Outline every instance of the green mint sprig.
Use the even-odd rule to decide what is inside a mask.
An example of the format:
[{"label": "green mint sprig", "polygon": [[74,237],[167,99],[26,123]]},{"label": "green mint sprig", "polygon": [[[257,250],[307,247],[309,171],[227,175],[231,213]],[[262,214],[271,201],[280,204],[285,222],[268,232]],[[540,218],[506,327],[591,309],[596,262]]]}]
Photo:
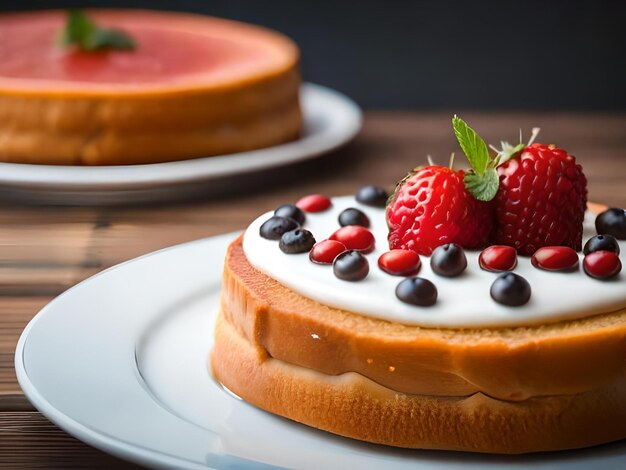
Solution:
[{"label": "green mint sprig", "polygon": [[137,45],[135,40],[129,35],[121,30],[108,28],[101,28],[95,23],[81,10],[76,9],[72,9],[68,11],[66,23],[61,33],[61,43],[66,46],[75,45],[85,51],[91,52],[105,49],[128,50],[135,49]]},{"label": "green mint sprig", "polygon": [[499,185],[499,178],[496,170],[497,166],[519,153],[526,145],[521,143],[515,146],[503,142],[503,148],[493,159],[489,154],[488,147],[482,138],[460,118],[455,115],[452,120],[453,127],[455,135],[471,167],[471,171],[465,175],[464,182],[467,189],[478,201],[490,201],[496,196]]},{"label": "green mint sprig", "polygon": [[465,187],[477,200],[484,201],[490,201],[496,196],[499,186],[499,178],[495,168],[487,168],[482,176],[471,172],[466,174],[464,178]]},{"label": "green mint sprig", "polygon": [[461,119],[455,115],[452,120],[453,128],[458,141],[472,168],[477,175],[483,177],[491,159],[490,158],[487,145],[481,137]]}]

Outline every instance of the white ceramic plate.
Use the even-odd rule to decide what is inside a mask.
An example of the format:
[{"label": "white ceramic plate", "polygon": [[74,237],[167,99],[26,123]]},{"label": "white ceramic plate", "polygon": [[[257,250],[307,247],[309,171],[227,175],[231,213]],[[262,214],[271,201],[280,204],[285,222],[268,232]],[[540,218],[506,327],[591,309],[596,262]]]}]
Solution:
[{"label": "white ceramic plate", "polygon": [[544,469],[626,468],[626,441],[586,450],[511,457],[448,452],[402,450],[359,442],[309,428],[259,410],[231,395],[211,378],[207,366],[219,293],[223,254],[234,234],[229,234],[181,245],[130,261],[92,277],[64,293],[43,309],[29,324],[19,340],[15,361],[18,379],[27,397],[45,416],[72,435],[111,454],[149,466],[165,468],[295,468],[476,469],[527,466]]},{"label": "white ceramic plate", "polygon": [[303,136],[296,141],[264,149],[227,155],[155,164],[96,167],[37,165],[30,164],[0,163],[0,198],[27,202],[76,205],[133,203],[178,198],[214,190],[218,192],[229,185],[223,181],[234,176],[294,163],[322,155],[350,141],[361,128],[361,111],[355,103],[345,96],[328,88],[312,84],[303,84],[301,91],[301,101],[304,118]]}]

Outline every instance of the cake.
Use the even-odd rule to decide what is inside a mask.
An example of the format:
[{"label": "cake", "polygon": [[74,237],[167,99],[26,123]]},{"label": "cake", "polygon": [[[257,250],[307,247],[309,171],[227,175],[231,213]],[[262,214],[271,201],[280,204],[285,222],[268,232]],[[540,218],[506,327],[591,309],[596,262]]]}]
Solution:
[{"label": "cake", "polygon": [[86,50],[73,44],[63,46],[58,39],[66,24],[66,13],[59,11],[0,14],[0,161],[9,162],[68,165],[118,165],[161,162],[232,153],[272,146],[297,139],[302,123],[298,94],[300,79],[298,68],[299,54],[296,45],[286,37],[264,28],[222,19],[190,14],[136,10],[95,10],[87,13],[90,20],[108,31],[122,31],[132,39],[132,47]]},{"label": "cake", "polygon": [[[229,246],[226,256],[221,300],[210,364],[214,377],[236,395],[263,410],[343,436],[374,443],[409,448],[513,454],[581,448],[626,438],[626,280],[619,273],[626,246],[626,211],[591,205],[586,213],[586,180],[575,158],[553,145],[527,144],[489,158],[483,169],[461,134],[459,140],[473,167],[467,173],[433,165],[414,170],[399,184],[386,206],[384,189],[368,186],[352,196],[331,199],[315,194],[260,216]],[[491,166],[496,174],[496,188],[485,196],[485,185],[466,184],[485,176]],[[468,126],[456,133],[470,135],[475,143],[481,139]],[[529,225],[526,231],[513,230],[522,223]],[[465,124],[455,121],[455,131]]]}]

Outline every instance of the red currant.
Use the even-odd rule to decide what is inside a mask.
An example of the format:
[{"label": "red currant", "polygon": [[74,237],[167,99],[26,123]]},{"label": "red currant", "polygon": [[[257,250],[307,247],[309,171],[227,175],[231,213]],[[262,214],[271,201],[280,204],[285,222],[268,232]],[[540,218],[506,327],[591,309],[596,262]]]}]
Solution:
[{"label": "red currant", "polygon": [[352,225],[340,228],[329,237],[330,240],[335,240],[343,243],[348,250],[360,251],[366,253],[373,251],[375,244],[375,239],[373,234],[367,229],[361,226]]},{"label": "red currant", "polygon": [[309,259],[313,262],[319,264],[332,264],[336,257],[347,250],[346,246],[341,242],[334,240],[325,240],[315,244],[309,253]]},{"label": "red currant", "polygon": [[500,245],[493,245],[482,251],[479,256],[479,264],[482,269],[493,272],[501,272],[513,270],[517,264],[517,254],[516,249],[510,246]]},{"label": "red currant", "polygon": [[616,253],[609,251],[602,250],[590,253],[583,259],[583,268],[586,274],[597,279],[608,279],[617,275],[621,271],[622,265],[619,257]]},{"label": "red currant", "polygon": [[411,250],[395,249],[382,254],[378,260],[378,264],[379,268],[389,274],[399,276],[414,276],[419,272],[421,265],[421,261],[419,255],[415,252]]},{"label": "red currant", "polygon": [[579,260],[578,255],[575,250],[569,247],[561,246],[547,246],[538,249],[533,255],[531,259],[532,264],[537,268],[550,271],[570,271],[578,268]]},{"label": "red currant", "polygon": [[332,203],[330,199],[322,195],[318,194],[311,194],[313,195],[308,195],[300,199],[296,204],[297,207],[306,212],[321,212],[326,210],[331,207]]}]

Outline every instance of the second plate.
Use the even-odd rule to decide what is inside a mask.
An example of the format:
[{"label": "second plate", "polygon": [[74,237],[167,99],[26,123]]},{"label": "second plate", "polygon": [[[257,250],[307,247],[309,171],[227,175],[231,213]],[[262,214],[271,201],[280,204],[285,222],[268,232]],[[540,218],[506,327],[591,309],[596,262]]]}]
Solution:
[{"label": "second plate", "polygon": [[344,95],[328,88],[312,84],[304,84],[301,89],[301,99],[304,121],[303,136],[296,141],[268,148],[234,154],[155,164],[93,167],[21,164],[0,162],[0,198],[22,202],[67,205],[96,205],[137,203],[180,198],[208,192],[217,192],[229,185],[223,181],[231,177],[293,163],[320,156],[349,142],[361,128],[361,111],[355,103]]}]

